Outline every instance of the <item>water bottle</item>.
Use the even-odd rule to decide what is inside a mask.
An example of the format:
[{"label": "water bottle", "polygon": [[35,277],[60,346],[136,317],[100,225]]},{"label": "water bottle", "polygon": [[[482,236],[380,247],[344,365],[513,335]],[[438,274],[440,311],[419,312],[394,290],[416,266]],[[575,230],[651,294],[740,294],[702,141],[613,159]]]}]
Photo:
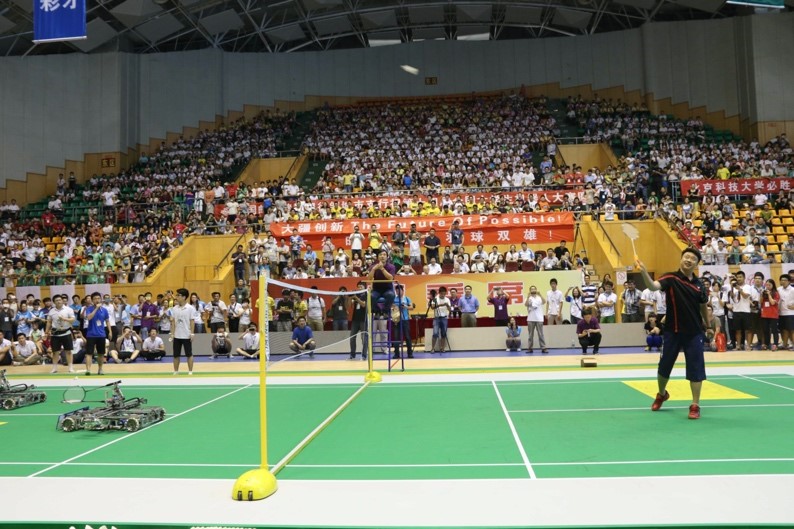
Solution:
[{"label": "water bottle", "polygon": [[574,348],[576,347],[576,340],[574,339],[572,339],[571,343],[571,347]]}]

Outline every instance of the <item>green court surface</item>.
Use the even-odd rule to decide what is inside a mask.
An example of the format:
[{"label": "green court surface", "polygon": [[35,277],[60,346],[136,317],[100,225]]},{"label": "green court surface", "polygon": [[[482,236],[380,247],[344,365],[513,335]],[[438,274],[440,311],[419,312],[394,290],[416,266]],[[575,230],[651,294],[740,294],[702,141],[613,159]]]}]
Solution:
[{"label": "green court surface", "polygon": [[[725,376],[710,380],[722,389],[743,392],[744,398],[723,398],[719,391],[702,400],[703,418],[697,421],[686,420],[688,400],[669,400],[659,413],[649,411],[651,398],[620,379],[544,380],[506,382],[384,383],[368,387],[279,473],[279,479],[304,480],[510,479],[528,478],[783,474],[794,474],[794,377],[787,375]],[[124,386],[126,397],[145,396],[150,404],[167,408],[167,420],[132,434],[120,431],[66,433],[55,430],[58,415],[80,406],[59,403],[63,388],[47,388],[47,403],[0,413],[0,432],[6,449],[0,457],[0,476],[193,478],[202,479],[233,479],[259,463],[258,387],[254,385],[182,385]],[[361,387],[356,384],[274,385],[268,388],[269,464],[276,464]]]}]

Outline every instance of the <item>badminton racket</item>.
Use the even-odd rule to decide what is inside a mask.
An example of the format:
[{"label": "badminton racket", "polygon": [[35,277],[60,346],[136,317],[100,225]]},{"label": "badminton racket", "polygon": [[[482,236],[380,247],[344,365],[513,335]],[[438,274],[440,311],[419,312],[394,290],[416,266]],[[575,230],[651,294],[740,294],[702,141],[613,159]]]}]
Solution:
[{"label": "badminton racket", "polygon": [[62,403],[79,403],[84,402],[87,394],[98,389],[106,388],[121,383],[120,379],[119,381],[112,382],[105,385],[87,389],[81,386],[73,386],[66,389],[63,394]]},{"label": "badminton racket", "polygon": [[639,238],[639,232],[633,225],[626,223],[622,223],[622,230],[626,236],[630,239],[632,247],[634,262],[638,261],[638,257],[634,241]]}]

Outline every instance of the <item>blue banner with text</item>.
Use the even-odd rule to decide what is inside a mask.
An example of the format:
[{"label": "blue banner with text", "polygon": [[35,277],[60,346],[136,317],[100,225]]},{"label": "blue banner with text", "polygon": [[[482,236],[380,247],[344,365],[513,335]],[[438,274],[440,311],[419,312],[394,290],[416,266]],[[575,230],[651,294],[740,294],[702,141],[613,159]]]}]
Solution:
[{"label": "blue banner with text", "polygon": [[34,42],[46,42],[76,40],[86,38],[86,5],[85,0],[34,0]]}]

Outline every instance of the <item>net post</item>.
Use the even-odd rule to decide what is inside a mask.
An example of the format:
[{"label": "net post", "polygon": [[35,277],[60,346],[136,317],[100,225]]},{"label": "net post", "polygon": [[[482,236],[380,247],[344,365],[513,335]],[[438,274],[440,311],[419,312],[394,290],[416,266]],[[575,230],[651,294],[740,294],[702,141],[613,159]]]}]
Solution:
[{"label": "net post", "polygon": [[364,378],[365,383],[376,383],[382,381],[382,375],[374,369],[373,362],[374,352],[372,343],[373,329],[374,322],[372,316],[372,293],[368,288],[367,293],[367,326],[367,347],[369,352],[367,362],[368,368]]},{"label": "net post", "polygon": [[235,482],[232,493],[232,499],[238,501],[251,501],[265,499],[277,491],[278,485],[274,474],[270,471],[268,463],[267,438],[267,412],[266,367],[269,336],[268,327],[269,306],[267,294],[267,274],[260,274],[259,289],[259,326],[260,342],[259,365],[260,438],[261,460],[260,468],[250,470],[241,475]]}]

